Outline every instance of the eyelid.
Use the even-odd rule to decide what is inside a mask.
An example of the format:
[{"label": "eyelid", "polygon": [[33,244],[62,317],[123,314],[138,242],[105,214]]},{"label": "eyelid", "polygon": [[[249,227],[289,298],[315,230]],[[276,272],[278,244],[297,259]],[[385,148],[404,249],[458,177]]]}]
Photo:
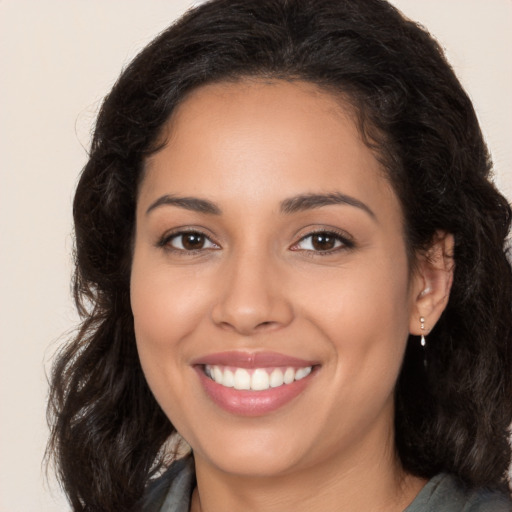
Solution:
[{"label": "eyelid", "polygon": [[[221,247],[213,238],[212,236],[206,233],[202,228],[194,227],[178,227],[164,233],[159,239],[156,245],[169,251],[181,254],[188,254],[188,255],[214,250],[220,249]],[[196,249],[187,250],[174,247],[170,244],[172,240],[188,234],[196,234],[205,238],[208,242],[215,247],[207,247]]]},{"label": "eyelid", "polygon": [[[337,252],[354,248],[356,244],[351,236],[347,233],[339,229],[328,227],[330,228],[320,228],[309,231],[300,237],[298,241],[293,244],[290,248],[290,250],[307,252],[321,255],[329,255]],[[331,249],[326,250],[302,249],[296,247],[305,240],[319,234],[329,235],[335,238],[340,244]]]},{"label": "eyelid", "polygon": [[[354,248],[356,244],[351,236],[346,232],[336,228],[330,227],[320,227],[308,231],[302,235],[289,249],[293,251],[324,255],[332,254],[337,252]],[[189,255],[202,252],[221,249],[221,245],[215,241],[213,237],[205,232],[206,230],[200,227],[190,226],[180,226],[164,233],[157,242],[157,246],[173,252]],[[204,247],[197,249],[190,249],[190,250],[173,247],[170,243],[173,239],[188,234],[197,234],[205,238],[211,245],[210,247]],[[331,249],[324,250],[304,249],[297,247],[302,241],[319,234],[328,235],[334,237],[338,243]]]}]

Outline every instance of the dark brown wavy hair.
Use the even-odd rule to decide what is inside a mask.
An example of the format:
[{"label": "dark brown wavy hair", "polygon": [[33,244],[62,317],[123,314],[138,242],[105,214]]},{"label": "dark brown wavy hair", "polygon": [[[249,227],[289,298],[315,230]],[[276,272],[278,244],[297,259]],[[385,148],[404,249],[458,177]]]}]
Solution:
[{"label": "dark brown wavy hair", "polygon": [[364,140],[377,153],[403,206],[409,254],[427,249],[438,229],[454,234],[455,275],[448,306],[429,337],[426,352],[411,335],[396,390],[396,448],[404,469],[412,474],[428,478],[443,470],[458,476],[468,487],[506,487],[511,454],[508,438],[512,415],[512,274],[504,246],[511,222],[511,208],[490,181],[491,162],[471,103],[433,37],[383,0],[212,0],[192,10],[153,41],[127,67],[104,102],[97,120],[89,160],[81,175],[74,202],[76,249],[74,296],[83,321],[74,338],[60,352],[53,367],[49,405],[51,432],[48,453],[56,462],[59,477],[75,511],[134,511],[149,481],[166,462],[162,447],[175,430],[148,389],[137,355],[129,295],[131,256],[137,191],[147,156],[154,152],[164,122],[192,89],[211,82],[242,80],[249,77],[307,81],[348,101],[354,108]]}]

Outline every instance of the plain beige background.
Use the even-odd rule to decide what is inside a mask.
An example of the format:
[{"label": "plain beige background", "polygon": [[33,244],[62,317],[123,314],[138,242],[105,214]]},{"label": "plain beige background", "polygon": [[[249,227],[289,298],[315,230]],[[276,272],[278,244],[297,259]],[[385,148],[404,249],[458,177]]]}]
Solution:
[{"label": "plain beige background", "polygon": [[[0,0],[0,294],[0,512],[58,512],[69,510],[54,483],[46,484],[41,464],[47,433],[44,414],[47,389],[45,370],[52,355],[76,320],[70,296],[71,253],[72,249],[71,201],[78,174],[85,162],[90,130],[101,100],[123,67],[140,48],[194,2],[187,0]],[[510,50],[512,46],[512,0],[393,0],[408,16],[421,22],[439,39],[475,104],[495,162],[497,184],[512,200],[512,71]]]}]

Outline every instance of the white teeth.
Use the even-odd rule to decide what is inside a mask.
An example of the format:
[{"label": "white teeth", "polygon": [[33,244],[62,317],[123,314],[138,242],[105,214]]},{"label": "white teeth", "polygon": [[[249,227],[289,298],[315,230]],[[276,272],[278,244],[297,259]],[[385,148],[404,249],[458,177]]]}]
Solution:
[{"label": "white teeth", "polygon": [[295,368],[289,367],[285,369],[277,368],[272,370],[263,368],[256,368],[251,372],[243,368],[238,368],[233,371],[225,367],[205,365],[204,370],[206,374],[217,383],[225,387],[233,387],[238,390],[246,390],[261,391],[282,386],[304,378],[310,374],[312,370],[311,366],[300,368]]},{"label": "white teeth", "polygon": [[295,370],[292,368],[287,368],[285,372],[284,373],[284,382],[285,384],[289,384],[295,380]]},{"label": "white teeth", "polygon": [[223,381],[223,373],[221,369],[217,366],[214,366],[213,369],[213,380],[217,381],[215,382],[219,382]]},{"label": "white teeth", "polygon": [[[247,390],[251,389],[251,377],[248,371],[244,369],[239,368],[235,371],[234,378],[234,388],[240,390]],[[223,384],[223,381],[221,381],[220,384]]]},{"label": "white teeth", "polygon": [[295,375],[295,380],[300,380],[306,377],[311,371],[311,367],[308,367],[304,368],[298,369]]},{"label": "white teeth", "polygon": [[222,383],[225,387],[234,387],[235,383],[234,373],[230,370],[226,369],[223,376]]},{"label": "white teeth", "polygon": [[252,375],[251,380],[251,389],[256,391],[260,390],[264,390],[268,389],[270,385],[269,383],[270,379],[269,378],[269,374],[263,369],[256,369]]},{"label": "white teeth", "polygon": [[270,387],[274,388],[283,385],[284,381],[283,372],[279,369],[274,369],[270,376]]}]

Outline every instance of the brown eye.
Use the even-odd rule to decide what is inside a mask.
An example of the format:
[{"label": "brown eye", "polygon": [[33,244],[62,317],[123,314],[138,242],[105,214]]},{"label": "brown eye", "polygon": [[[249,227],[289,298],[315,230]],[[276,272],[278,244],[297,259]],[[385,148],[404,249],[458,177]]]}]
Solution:
[{"label": "brown eye", "polygon": [[188,233],[183,235],[182,236],[182,245],[185,250],[194,250],[203,248],[205,241],[205,236],[197,233]]},{"label": "brown eye", "polygon": [[185,251],[193,251],[207,249],[217,248],[217,245],[213,243],[210,239],[200,232],[185,232],[173,235],[166,243],[174,249]]},{"label": "brown eye", "polygon": [[354,246],[353,242],[346,238],[333,232],[325,231],[326,232],[321,231],[305,236],[295,245],[290,249],[320,253],[326,253],[333,252],[339,249],[350,248]]},{"label": "brown eye", "polygon": [[320,233],[311,236],[311,244],[314,249],[320,251],[325,251],[330,250],[335,248],[337,240],[333,235],[326,233]]}]

